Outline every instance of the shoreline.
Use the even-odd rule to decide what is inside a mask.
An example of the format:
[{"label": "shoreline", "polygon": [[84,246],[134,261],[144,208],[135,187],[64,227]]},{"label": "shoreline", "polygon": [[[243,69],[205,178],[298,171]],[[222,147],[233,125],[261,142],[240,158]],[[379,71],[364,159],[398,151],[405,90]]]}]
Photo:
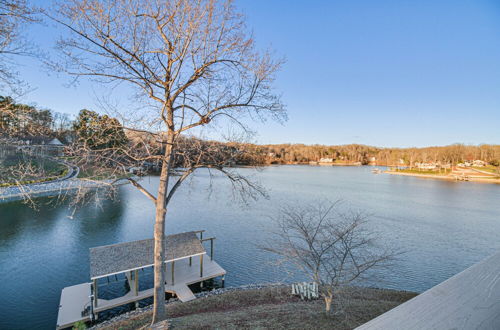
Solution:
[{"label": "shoreline", "polygon": [[[291,295],[291,284],[281,283],[263,283],[216,289],[195,294],[197,299],[182,303],[175,298],[166,301],[166,305],[169,309],[168,324],[182,329],[193,328],[204,328],[207,324],[204,318],[209,315],[216,324],[227,326],[229,324],[245,325],[251,328],[255,319],[259,319],[258,326],[266,324],[272,327],[275,318],[280,318],[285,314],[284,318],[295,318],[297,306],[312,318],[324,317],[324,302],[322,298],[309,301],[303,301],[298,297]],[[366,308],[365,314],[357,318],[352,325],[358,326],[410,299],[418,295],[418,293],[409,291],[354,286],[346,288],[347,296],[356,301],[353,308],[363,304]],[[132,329],[141,328],[149,325],[153,306],[149,305],[113,317],[92,325],[89,329],[95,330],[100,329]],[[324,329],[327,324],[331,329],[333,319],[322,319],[319,327]],[[304,328],[307,322],[299,318],[293,328],[300,329]],[[277,307],[279,314],[273,315]],[[278,324],[286,321],[282,320]],[[380,308],[381,303],[384,307]]]},{"label": "shoreline", "polygon": [[[29,200],[33,198],[48,197],[52,197],[75,193],[79,191],[79,190],[104,188],[109,187],[114,180],[94,181],[76,178],[70,179],[19,186],[15,186],[0,188],[0,204],[13,202],[23,200]],[[113,185],[121,185],[126,184],[129,182],[117,182]]]},{"label": "shoreline", "polygon": [[483,183],[496,184],[500,184],[500,179],[492,178],[491,179],[487,178],[469,177],[468,180],[457,180],[455,177],[447,175],[439,175],[425,174],[409,173],[401,172],[387,171],[382,172],[384,173],[392,175],[408,176],[424,178],[443,180],[461,182],[474,182]]}]

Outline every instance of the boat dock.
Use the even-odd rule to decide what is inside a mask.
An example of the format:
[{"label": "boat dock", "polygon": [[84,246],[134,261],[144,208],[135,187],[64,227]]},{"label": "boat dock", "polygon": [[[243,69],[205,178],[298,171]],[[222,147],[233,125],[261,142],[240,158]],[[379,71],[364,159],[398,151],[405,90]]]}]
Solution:
[{"label": "boat dock", "polygon": [[[98,247],[90,249],[90,282],[64,288],[62,291],[56,329],[71,327],[76,322],[97,320],[98,313],[115,307],[139,301],[153,296],[153,288],[139,290],[139,270],[153,265],[154,239],[143,240]],[[214,238],[203,239],[203,231],[195,231],[166,236],[165,250],[166,254],[165,263],[166,275],[165,292],[175,294],[182,303],[196,298],[190,289],[189,285],[220,277],[224,280],[226,271],[213,260],[213,250]],[[119,274],[124,274],[131,290],[123,296],[108,300],[99,298],[99,289],[98,280]],[[210,240],[210,257],[201,243]]]}]

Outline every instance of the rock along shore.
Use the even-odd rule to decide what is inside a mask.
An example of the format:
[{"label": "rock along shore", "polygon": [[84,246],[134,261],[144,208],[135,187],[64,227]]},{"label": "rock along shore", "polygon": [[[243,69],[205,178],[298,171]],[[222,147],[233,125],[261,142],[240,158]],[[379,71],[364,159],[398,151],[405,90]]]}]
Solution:
[{"label": "rock along shore", "polygon": [[[79,179],[74,178],[72,179],[58,180],[56,181],[15,186],[0,188],[0,203],[4,203],[41,197],[45,197],[58,196],[64,194],[76,193],[79,190],[109,187],[115,180],[95,181]],[[114,184],[126,184],[127,180],[122,180]]]}]

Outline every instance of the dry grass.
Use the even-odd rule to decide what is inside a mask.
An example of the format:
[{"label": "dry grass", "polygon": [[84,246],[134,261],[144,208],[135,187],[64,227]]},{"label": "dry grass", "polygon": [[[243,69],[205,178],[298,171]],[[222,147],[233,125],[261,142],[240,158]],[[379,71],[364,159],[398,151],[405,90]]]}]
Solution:
[{"label": "dry grass", "polygon": [[[267,289],[228,292],[220,295],[207,297],[184,303],[176,303],[167,305],[170,327],[174,329],[319,329],[352,329],[391,309],[416,295],[415,293],[389,290],[358,288],[351,288],[337,300],[335,308],[339,309],[338,303],[342,302],[344,312],[327,315],[324,311],[324,305],[322,300],[310,301],[303,301],[296,297],[290,295],[290,288],[265,288]],[[106,327],[103,329],[137,329],[148,325],[151,319],[151,311],[142,314]]]}]

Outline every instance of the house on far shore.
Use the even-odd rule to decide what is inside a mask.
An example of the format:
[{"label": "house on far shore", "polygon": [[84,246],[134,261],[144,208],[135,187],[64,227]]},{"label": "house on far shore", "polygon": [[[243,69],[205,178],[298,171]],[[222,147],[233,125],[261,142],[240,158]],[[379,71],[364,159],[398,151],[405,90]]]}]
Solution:
[{"label": "house on far shore", "polygon": [[415,166],[420,169],[425,170],[433,170],[437,168],[437,164],[432,162],[428,163],[421,163],[417,162],[416,164],[415,162]]},{"label": "house on far shore", "polygon": [[334,159],[332,158],[321,158],[318,162],[317,164],[320,165],[333,165]]},{"label": "house on far shore", "polygon": [[472,162],[472,166],[479,167],[484,167],[486,164],[487,163],[481,160],[475,160]]}]

